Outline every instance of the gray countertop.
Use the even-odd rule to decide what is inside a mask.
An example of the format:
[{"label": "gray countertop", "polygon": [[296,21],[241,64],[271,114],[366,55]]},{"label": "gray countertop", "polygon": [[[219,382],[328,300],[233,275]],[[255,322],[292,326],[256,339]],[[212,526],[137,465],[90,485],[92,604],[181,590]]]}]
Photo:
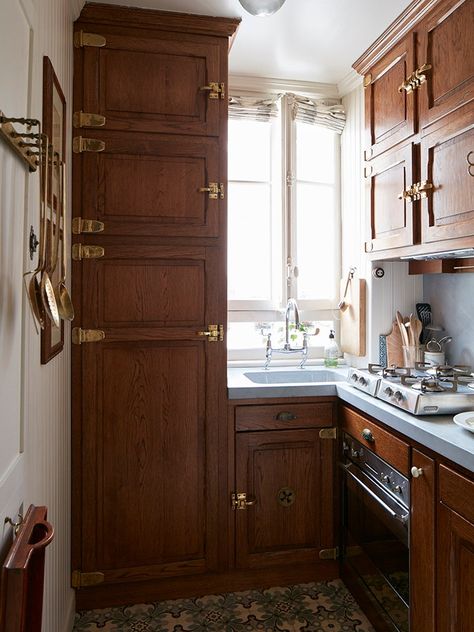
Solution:
[{"label": "gray countertop", "polygon": [[[336,396],[418,443],[442,455],[446,458],[474,473],[474,434],[456,425],[451,416],[414,416],[382,401],[365,394],[344,381],[348,371],[346,367],[334,370],[339,381],[330,381],[318,383],[264,384],[251,382],[244,374],[251,372],[261,372],[262,368],[228,368],[228,395],[231,400],[266,398]],[[319,370],[324,371],[324,367],[309,367],[304,371]],[[285,368],[284,371],[299,372],[298,368],[292,369]],[[280,367],[269,371],[275,372],[284,370]]]}]

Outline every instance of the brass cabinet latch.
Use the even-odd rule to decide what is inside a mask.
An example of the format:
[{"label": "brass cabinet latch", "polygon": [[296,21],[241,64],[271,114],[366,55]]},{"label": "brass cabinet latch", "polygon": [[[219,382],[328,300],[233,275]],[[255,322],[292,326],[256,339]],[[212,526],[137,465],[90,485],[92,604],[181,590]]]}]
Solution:
[{"label": "brass cabinet latch", "polygon": [[408,200],[409,202],[413,202],[413,186],[411,186],[407,189],[406,189],[399,194],[398,195],[398,199],[401,200]]},{"label": "brass cabinet latch", "polygon": [[71,337],[73,344],[79,345],[83,343],[95,342],[99,342],[105,339],[105,333],[103,330],[95,329],[83,329],[79,327],[74,327],[71,333]]},{"label": "brass cabinet latch", "polygon": [[319,437],[322,439],[330,439],[335,440],[337,437],[337,428],[335,427],[331,427],[327,428],[322,428],[319,432]]},{"label": "brass cabinet latch", "polygon": [[105,577],[103,572],[92,572],[84,573],[78,570],[72,571],[71,583],[72,587],[77,589],[79,588],[96,585],[104,582]]},{"label": "brass cabinet latch", "polygon": [[247,494],[244,492],[237,492],[231,494],[231,504],[232,510],[246,510],[247,506],[251,506],[256,504],[256,499],[252,497],[252,498],[247,499]]},{"label": "brass cabinet latch", "polygon": [[208,342],[222,342],[224,339],[224,325],[219,325],[209,324],[207,331],[200,331],[196,332],[198,336],[202,336],[207,337]]},{"label": "brass cabinet latch", "polygon": [[96,220],[88,219],[84,219],[80,217],[77,217],[72,220],[72,234],[93,233],[98,233],[103,231],[105,227],[104,223],[100,221]]},{"label": "brass cabinet latch", "polygon": [[433,189],[433,184],[426,180],[422,181],[413,184],[412,188],[413,192],[412,194],[414,200],[420,200],[426,198],[428,195],[428,191]]},{"label": "brass cabinet latch", "polygon": [[219,199],[217,198],[224,199],[224,183],[210,182],[207,187],[201,187],[198,191],[202,193],[207,192],[209,193],[209,199]]},{"label": "brass cabinet latch", "polygon": [[225,99],[225,83],[211,82],[206,86],[200,88],[201,91],[209,91],[209,98],[212,99]]},{"label": "brass cabinet latch", "polygon": [[398,91],[401,92],[406,91],[406,93],[410,93],[417,89],[427,80],[426,73],[427,71],[432,69],[432,66],[429,64],[424,64],[418,68],[399,86]]},{"label": "brass cabinet latch", "polygon": [[73,153],[92,152],[100,152],[104,151],[105,147],[105,142],[97,139],[85,138],[81,136],[73,138]]},{"label": "brass cabinet latch", "polygon": [[86,245],[79,243],[75,243],[72,247],[72,259],[75,261],[80,261],[83,259],[94,259],[103,257],[105,253],[104,247],[95,245]]},{"label": "brass cabinet latch", "polygon": [[334,547],[336,548],[324,549],[320,550],[319,553],[319,558],[323,560],[336,560],[339,556],[339,547]]},{"label": "brass cabinet latch", "polygon": [[106,120],[105,116],[99,114],[91,113],[86,113],[81,110],[73,113],[73,125],[75,128],[90,127],[104,127]]},{"label": "brass cabinet latch", "polygon": [[106,44],[106,38],[100,34],[90,33],[79,30],[74,33],[74,46],[77,48],[86,47],[84,46],[95,47],[104,47]]}]

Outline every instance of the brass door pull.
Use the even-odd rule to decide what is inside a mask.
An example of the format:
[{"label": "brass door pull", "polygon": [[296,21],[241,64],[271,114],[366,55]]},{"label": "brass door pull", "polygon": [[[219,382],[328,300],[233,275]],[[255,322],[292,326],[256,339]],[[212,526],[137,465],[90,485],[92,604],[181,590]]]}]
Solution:
[{"label": "brass door pull", "polygon": [[371,443],[375,441],[374,437],[370,429],[363,429],[362,433],[362,438]]},{"label": "brass door pull", "polygon": [[292,421],[297,419],[297,415],[294,414],[290,412],[279,412],[276,416],[276,420],[281,421]]}]

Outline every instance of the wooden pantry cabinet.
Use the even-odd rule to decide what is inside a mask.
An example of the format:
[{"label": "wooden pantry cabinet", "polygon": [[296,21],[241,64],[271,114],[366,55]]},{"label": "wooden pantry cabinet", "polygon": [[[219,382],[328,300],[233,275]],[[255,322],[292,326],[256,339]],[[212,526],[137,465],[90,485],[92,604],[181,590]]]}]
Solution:
[{"label": "wooden pantry cabinet", "polygon": [[365,110],[366,128],[364,158],[370,233],[366,243],[366,250],[376,260],[474,247],[474,166],[473,128],[474,124],[474,60],[471,49],[471,33],[474,20],[474,0],[416,0],[388,30],[354,63],[354,68],[364,76]]},{"label": "wooden pantry cabinet", "polygon": [[222,543],[228,507],[223,506],[221,491],[226,472],[225,439],[219,429],[226,417],[226,237],[227,61],[229,42],[239,23],[235,20],[88,4],[74,26],[73,291],[77,311],[73,331],[72,404],[73,499],[72,568],[78,606],[83,608],[150,599],[174,590],[181,580],[183,593],[222,567]]}]

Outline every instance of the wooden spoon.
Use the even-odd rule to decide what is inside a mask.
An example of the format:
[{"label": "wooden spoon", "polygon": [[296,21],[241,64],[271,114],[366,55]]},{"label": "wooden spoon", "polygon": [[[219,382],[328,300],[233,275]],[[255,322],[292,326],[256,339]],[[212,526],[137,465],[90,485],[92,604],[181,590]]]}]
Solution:
[{"label": "wooden spoon", "polygon": [[396,315],[397,323],[399,327],[401,333],[402,341],[404,346],[410,346],[410,343],[408,335],[401,313],[397,310]]}]

